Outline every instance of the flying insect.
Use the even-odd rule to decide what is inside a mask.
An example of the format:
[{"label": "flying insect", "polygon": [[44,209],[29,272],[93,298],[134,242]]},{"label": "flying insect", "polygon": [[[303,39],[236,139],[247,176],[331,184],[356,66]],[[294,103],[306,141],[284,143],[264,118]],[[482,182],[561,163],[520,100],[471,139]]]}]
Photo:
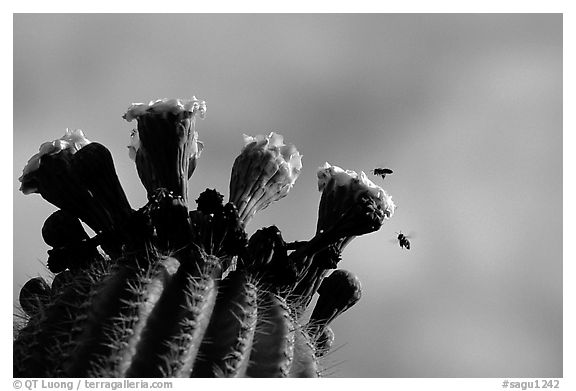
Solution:
[{"label": "flying insect", "polygon": [[379,176],[381,176],[383,180],[387,174],[392,174],[393,172],[391,169],[387,168],[376,168],[372,170],[372,174]]},{"label": "flying insect", "polygon": [[410,242],[406,236],[401,232],[399,232],[397,237],[400,247],[409,250],[411,245]]}]

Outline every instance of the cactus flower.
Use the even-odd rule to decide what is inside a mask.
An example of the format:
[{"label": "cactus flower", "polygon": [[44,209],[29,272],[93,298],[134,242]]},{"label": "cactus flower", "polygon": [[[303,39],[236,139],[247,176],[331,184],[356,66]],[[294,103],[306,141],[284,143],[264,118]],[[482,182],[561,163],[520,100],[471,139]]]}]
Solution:
[{"label": "cactus flower", "polygon": [[233,166],[230,183],[230,199],[237,207],[242,222],[245,226],[256,212],[262,210],[272,203],[286,196],[296,181],[302,167],[301,156],[294,145],[284,143],[284,137],[273,132],[266,136],[261,135],[253,136],[244,135],[245,145],[240,154],[236,159]]},{"label": "cactus flower", "polygon": [[45,199],[54,205],[80,218],[94,230],[98,232],[112,225],[111,216],[94,197],[82,182],[83,178],[79,177],[72,167],[78,161],[77,156],[88,146],[92,144],[84,135],[81,130],[71,131],[67,129],[65,135],[59,139],[41,144],[40,152],[31,157],[23,170],[23,175],[18,179],[21,183],[20,190],[25,194],[39,193]]},{"label": "cactus flower", "polygon": [[62,152],[68,153],[72,155],[79,151],[83,147],[91,143],[85,136],[81,129],[77,129],[73,131],[66,129],[65,134],[60,138],[50,142],[46,142],[41,145],[38,153],[32,156],[28,161],[19,180],[21,184],[20,190],[25,194],[38,193],[39,189],[37,174],[40,167],[42,158],[46,156],[56,155]]},{"label": "cactus flower", "polygon": [[[336,267],[340,254],[347,244],[357,236],[376,231],[381,227],[384,220],[389,218],[394,214],[395,206],[390,195],[367,178],[363,171],[359,175],[354,171],[344,169],[326,163],[317,170],[318,184],[318,190],[322,192],[319,208],[316,235],[304,245],[300,247],[292,254],[292,258],[301,264],[302,273],[308,273],[311,279],[321,278],[324,270]],[[313,261],[317,270],[309,270]]]},{"label": "cactus flower", "polygon": [[357,236],[376,231],[381,227],[384,220],[389,218],[393,215],[395,208],[392,198],[381,188],[368,179],[363,171],[358,175],[355,171],[347,170],[326,163],[317,170],[318,184],[318,190],[322,192],[319,208],[316,234],[314,238],[294,252],[291,256],[300,266],[301,274],[301,279],[295,290],[299,295],[299,310],[303,310],[309,303],[328,271],[337,267],[342,250]]},{"label": "cactus flower", "polygon": [[[120,228],[132,211],[116,173],[111,154],[106,147],[98,143],[89,141],[81,130],[66,130],[65,135],[59,139],[41,144],[39,152],[30,159],[24,169],[23,174],[19,179],[22,184],[20,190],[25,194],[37,193],[63,211],[82,220],[98,234],[115,231]],[[61,255],[69,250],[53,247],[49,268],[54,271],[66,267]],[[121,246],[118,242],[118,235],[109,235],[109,238],[100,243],[105,252],[118,255]],[[91,259],[99,253],[93,248],[84,251]]]},{"label": "cactus flower", "polygon": [[160,99],[147,104],[139,103],[132,104],[123,116],[125,120],[129,121],[137,120],[138,126],[132,133],[129,147],[129,156],[135,160],[139,176],[150,197],[160,188],[164,188],[187,201],[187,182],[195,169],[197,160],[203,148],[203,144],[198,139],[198,134],[195,128],[196,117],[204,118],[206,111],[206,103],[193,97],[189,99]]},{"label": "cactus flower", "polygon": [[317,233],[330,233],[335,241],[341,238],[360,235],[378,230],[385,219],[389,219],[394,213],[395,205],[391,197],[381,188],[368,179],[363,171],[359,175],[354,171],[346,170],[326,163],[317,171],[318,181],[318,188],[322,193],[319,209],[317,228]]}]

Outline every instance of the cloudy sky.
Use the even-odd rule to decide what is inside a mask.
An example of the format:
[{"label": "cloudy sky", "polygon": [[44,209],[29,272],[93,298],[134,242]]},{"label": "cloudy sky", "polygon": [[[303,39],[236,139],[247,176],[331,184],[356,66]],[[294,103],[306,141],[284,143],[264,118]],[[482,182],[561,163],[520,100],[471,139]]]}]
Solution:
[{"label": "cloudy sky", "polygon": [[[228,195],[229,170],[242,145],[242,134],[281,133],[303,153],[303,170],[289,196],[259,214],[249,225],[249,233],[275,223],[288,241],[309,239],[314,233],[319,195],[316,188],[316,168],[326,162],[359,171],[387,165],[395,172],[384,180],[372,177],[390,193],[398,206],[397,213],[377,232],[356,239],[345,251],[340,267],[355,272],[363,283],[363,299],[333,323],[338,348],[327,358],[328,373],[342,377],[562,377],[562,16],[558,14],[401,15],[397,14],[120,15],[30,15],[14,16],[14,149],[13,188],[14,212],[14,295],[28,278],[48,274],[44,265],[47,257],[40,231],[44,220],[56,209],[37,195],[25,196],[18,191],[22,168],[42,142],[63,136],[65,128],[82,128],[89,139],[106,145],[113,154],[118,174],[134,209],[145,204],[145,193],[126,151],[131,125],[120,117],[132,102],[146,102],[155,98],[196,96],[207,101],[208,116],[198,127],[205,149],[189,188],[191,200],[208,186]],[[412,250],[405,251],[392,241],[397,230],[412,234]]]}]

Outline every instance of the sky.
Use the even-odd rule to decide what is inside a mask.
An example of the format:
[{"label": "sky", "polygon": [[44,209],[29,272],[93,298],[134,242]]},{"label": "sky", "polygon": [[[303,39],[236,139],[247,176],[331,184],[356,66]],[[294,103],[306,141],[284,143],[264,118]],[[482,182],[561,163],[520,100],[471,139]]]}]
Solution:
[{"label": "sky", "polygon": [[[16,14],[14,18],[13,61],[13,174],[14,296],[29,278],[40,275],[50,278],[45,266],[48,248],[41,239],[41,224],[56,209],[37,195],[24,195],[18,191],[22,169],[41,143],[61,137],[66,128],[83,130],[89,139],[106,145],[112,153],[118,174],[133,209],[145,205],[145,193],[126,148],[133,125],[121,119],[129,104],[157,99],[199,97],[207,102],[207,118],[196,125],[205,148],[188,188],[191,201],[206,188],[216,188],[227,196],[231,165],[243,146],[242,134],[280,133],[303,154],[301,175],[287,197],[258,214],[248,226],[248,234],[268,225],[278,225],[287,241],[310,239],[314,235],[319,197],[315,170],[326,162],[348,169],[365,172],[382,165],[395,170],[387,179],[371,178],[390,193],[399,209],[377,232],[357,238],[346,248],[339,267],[356,273],[363,285],[363,299],[333,323],[337,346],[325,361],[332,377],[562,377],[562,15],[558,14],[88,14]],[[402,250],[394,240],[399,230],[411,236],[411,250]]]}]

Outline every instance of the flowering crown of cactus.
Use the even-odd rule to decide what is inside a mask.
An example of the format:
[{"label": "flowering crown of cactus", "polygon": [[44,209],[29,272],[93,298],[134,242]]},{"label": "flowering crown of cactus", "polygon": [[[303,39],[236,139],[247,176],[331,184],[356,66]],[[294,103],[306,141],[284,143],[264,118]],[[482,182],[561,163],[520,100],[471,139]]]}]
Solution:
[{"label": "flowering crown of cactus", "polygon": [[[394,212],[395,206],[389,194],[361,174],[327,164],[318,169],[318,188],[321,193],[316,234],[311,239],[287,243],[276,226],[259,229],[249,238],[244,229],[256,213],[288,195],[302,169],[302,154],[279,134],[244,136],[244,145],[231,170],[228,203],[216,189],[207,189],[196,198],[197,209],[189,210],[188,183],[198,164],[204,144],[197,139],[196,120],[205,118],[206,102],[193,99],[164,99],[131,105],[122,118],[137,122],[128,148],[148,197],[148,203],[136,210],[130,206],[116,173],[110,152],[103,145],[87,140],[81,130],[67,131],[62,138],[41,145],[39,153],[31,157],[20,178],[23,194],[37,193],[60,209],[47,219],[41,232],[49,247],[47,266],[55,275],[51,286],[41,277],[30,279],[21,290],[20,303],[27,318],[14,343],[14,376],[106,376],[251,377],[320,376],[318,359],[326,354],[335,339],[329,323],[361,298],[360,281],[351,273],[337,268],[343,249],[354,237],[376,231]],[[303,314],[316,293],[320,296],[309,319],[305,322]],[[83,222],[96,233],[91,238],[83,228]]]}]

